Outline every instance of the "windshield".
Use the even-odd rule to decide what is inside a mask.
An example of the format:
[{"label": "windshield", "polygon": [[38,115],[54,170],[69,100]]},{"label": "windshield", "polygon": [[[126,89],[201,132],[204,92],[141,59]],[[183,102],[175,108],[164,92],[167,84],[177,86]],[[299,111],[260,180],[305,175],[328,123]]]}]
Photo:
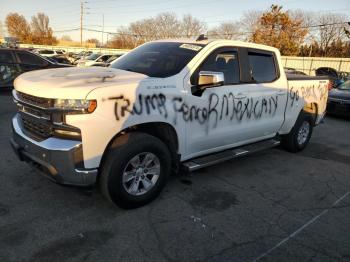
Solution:
[{"label": "windshield", "polygon": [[100,56],[102,55],[99,54],[93,54],[89,55],[86,59],[87,60],[95,60]]},{"label": "windshield", "polygon": [[350,90],[350,80],[347,81],[338,86],[337,88],[343,90]]},{"label": "windshield", "polygon": [[180,72],[205,45],[199,44],[189,44],[174,42],[152,42],[141,46],[142,47],[137,48],[129,53],[122,56],[111,65],[112,68],[141,73],[151,77],[157,77],[162,78],[174,75]]}]

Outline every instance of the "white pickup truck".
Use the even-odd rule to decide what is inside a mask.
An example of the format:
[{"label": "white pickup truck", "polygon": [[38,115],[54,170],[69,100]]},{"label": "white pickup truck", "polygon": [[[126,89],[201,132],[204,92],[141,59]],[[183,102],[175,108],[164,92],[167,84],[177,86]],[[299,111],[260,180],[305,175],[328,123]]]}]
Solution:
[{"label": "white pickup truck", "polygon": [[297,75],[288,77],[284,73],[279,51],[271,47],[249,43],[224,40],[204,41],[163,40],[144,44],[119,59],[108,68],[71,68],[40,70],[23,74],[15,80],[14,100],[18,107],[18,112],[12,121],[13,127],[12,145],[21,160],[33,163],[57,183],[85,186],[90,186],[98,183],[107,199],[124,208],[134,208],[145,204],[154,199],[161,191],[169,174],[184,167],[189,171],[280,144],[293,153],[301,150],[308,144],[314,126],[320,123],[325,113],[328,90],[328,80]]}]

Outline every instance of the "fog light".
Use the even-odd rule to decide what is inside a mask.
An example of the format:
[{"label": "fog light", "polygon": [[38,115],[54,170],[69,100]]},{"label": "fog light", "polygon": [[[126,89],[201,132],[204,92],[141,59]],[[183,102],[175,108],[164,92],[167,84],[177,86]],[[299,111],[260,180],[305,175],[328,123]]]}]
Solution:
[{"label": "fog light", "polygon": [[58,136],[64,137],[68,138],[66,137],[77,139],[81,138],[81,133],[76,131],[72,131],[60,129],[55,129],[54,132],[54,134]]}]

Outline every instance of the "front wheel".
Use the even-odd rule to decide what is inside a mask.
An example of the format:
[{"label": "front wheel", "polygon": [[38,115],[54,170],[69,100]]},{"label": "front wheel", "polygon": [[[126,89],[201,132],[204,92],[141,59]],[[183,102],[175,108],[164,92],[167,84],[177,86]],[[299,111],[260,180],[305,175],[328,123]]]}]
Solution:
[{"label": "front wheel", "polygon": [[282,137],[282,146],[287,150],[291,152],[298,152],[304,149],[307,145],[311,137],[313,129],[313,124],[311,115],[304,112],[302,112],[299,116],[294,126],[290,132],[290,133]]},{"label": "front wheel", "polygon": [[111,146],[101,172],[100,183],[101,191],[106,198],[120,207],[125,208],[135,208],[146,204],[154,199],[158,196],[165,184],[167,178],[170,172],[171,163],[169,150],[163,142],[157,138],[148,134],[135,132],[127,134],[117,138]]}]

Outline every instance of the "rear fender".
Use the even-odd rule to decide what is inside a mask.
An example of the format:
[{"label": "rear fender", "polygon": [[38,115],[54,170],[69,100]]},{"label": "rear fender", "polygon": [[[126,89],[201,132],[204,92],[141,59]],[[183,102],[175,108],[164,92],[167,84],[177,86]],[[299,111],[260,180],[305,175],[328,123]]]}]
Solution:
[{"label": "rear fender", "polygon": [[313,116],[314,120],[314,126],[320,123],[325,113],[327,103],[328,91],[328,80],[306,80],[302,81],[289,81],[288,96],[285,114],[285,121],[278,134],[288,134],[295,124],[298,117],[301,112],[305,112],[309,113]]}]

